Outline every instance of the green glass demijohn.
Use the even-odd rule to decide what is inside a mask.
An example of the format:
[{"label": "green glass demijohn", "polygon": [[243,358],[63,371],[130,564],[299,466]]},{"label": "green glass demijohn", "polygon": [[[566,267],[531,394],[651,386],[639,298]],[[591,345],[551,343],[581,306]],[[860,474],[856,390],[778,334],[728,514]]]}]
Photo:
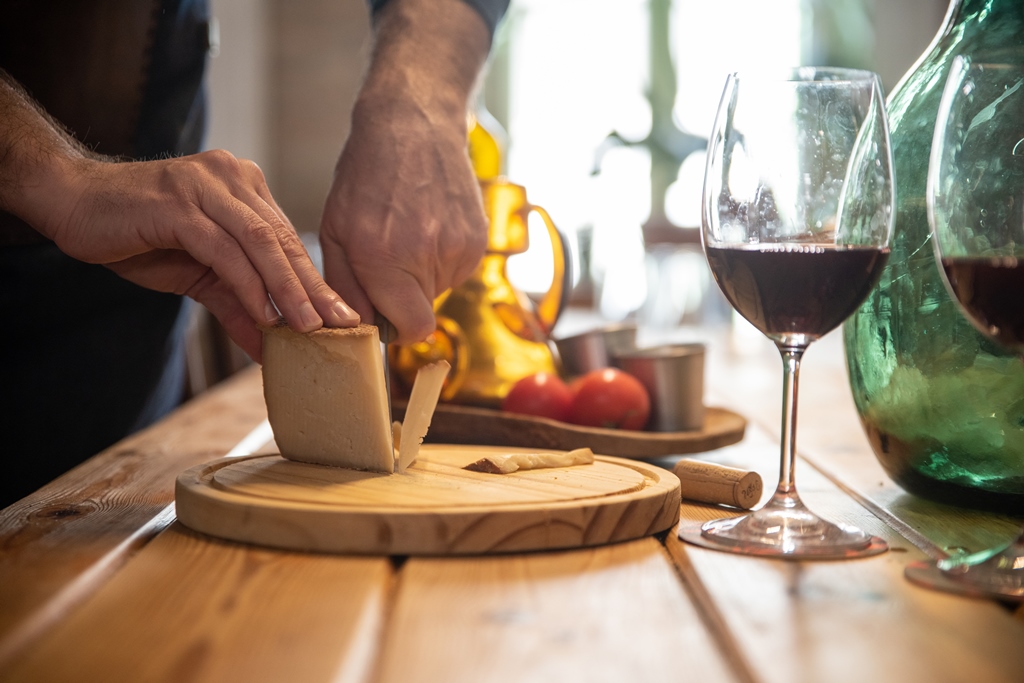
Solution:
[{"label": "green glass demijohn", "polygon": [[1024,0],[953,0],[943,25],[930,47],[894,90],[888,100],[897,200],[894,236],[889,263],[876,290],[844,326],[844,339],[850,380],[856,406],[873,449],[887,473],[906,490],[933,500],[1018,514],[1024,512],[1024,361],[1001,350],[981,335],[964,319],[945,289],[936,264],[929,233],[925,197],[929,153],[938,106],[949,68],[957,55],[965,55],[975,61],[1024,63]]}]

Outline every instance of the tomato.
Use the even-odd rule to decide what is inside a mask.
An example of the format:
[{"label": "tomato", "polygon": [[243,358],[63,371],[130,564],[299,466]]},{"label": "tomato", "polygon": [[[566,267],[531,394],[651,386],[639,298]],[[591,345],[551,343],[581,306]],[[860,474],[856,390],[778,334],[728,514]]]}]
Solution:
[{"label": "tomato", "polygon": [[572,384],[575,391],[568,418],[571,423],[587,426],[631,430],[642,430],[646,425],[650,412],[650,400],[647,390],[635,377],[615,368],[606,368],[588,372]]},{"label": "tomato", "polygon": [[546,372],[539,372],[519,380],[512,388],[503,401],[501,406],[504,411],[548,418],[565,422],[574,397],[566,385],[557,375]]}]

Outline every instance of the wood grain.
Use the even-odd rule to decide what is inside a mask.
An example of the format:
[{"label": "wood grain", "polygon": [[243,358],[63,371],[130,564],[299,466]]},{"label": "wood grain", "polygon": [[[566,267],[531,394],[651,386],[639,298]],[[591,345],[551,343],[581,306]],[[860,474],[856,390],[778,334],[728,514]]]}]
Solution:
[{"label": "wood grain", "polygon": [[[543,418],[509,413],[490,409],[441,403],[435,412],[425,441],[429,443],[473,444],[568,450],[587,447],[596,453],[628,458],[646,459],[669,455],[705,452],[739,442],[742,438],[746,424],[745,418],[729,409],[707,406],[704,427],[700,430],[680,432],[655,432],[608,429],[580,426]],[[394,406],[394,419],[403,420],[405,406],[397,402]]]},{"label": "wood grain", "polygon": [[406,473],[389,475],[298,463],[273,455],[212,462],[189,470],[178,478],[176,501],[178,517],[186,526],[221,538],[291,549],[346,553],[399,554],[456,554],[505,552],[586,546],[637,538],[668,529],[678,517],[679,481],[671,472],[643,463],[599,455],[592,465],[522,471],[504,475],[467,471],[462,467],[489,454],[515,451],[496,447],[427,445],[421,449],[419,459]]},{"label": "wood grain", "polygon": [[120,442],[26,498],[0,512],[0,665],[102,584],[133,554],[174,517],[160,514],[172,502],[175,477],[186,468],[224,455],[266,416],[258,370],[244,372],[175,411],[160,424]]},{"label": "wood grain", "polygon": [[0,674],[5,682],[65,681],[96,682],[120,681],[179,682],[267,681],[363,682],[377,655],[377,637],[383,623],[392,576],[391,564],[385,558],[360,558],[292,553],[248,547],[204,538],[176,524],[153,541],[96,594]]},{"label": "wood grain", "polygon": [[654,538],[591,549],[489,558],[410,559],[404,566],[375,682],[380,683],[521,683],[525,681],[586,681],[590,683],[640,683],[670,681],[748,681],[749,675],[734,671],[710,638],[659,543]]}]

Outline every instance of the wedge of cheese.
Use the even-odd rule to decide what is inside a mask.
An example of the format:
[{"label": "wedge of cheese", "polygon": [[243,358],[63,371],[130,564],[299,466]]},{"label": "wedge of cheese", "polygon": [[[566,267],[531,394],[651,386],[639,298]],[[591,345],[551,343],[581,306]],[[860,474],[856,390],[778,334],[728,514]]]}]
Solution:
[{"label": "wedge of cheese", "polygon": [[402,425],[390,422],[378,328],[370,325],[360,325],[354,328],[323,328],[310,333],[297,333],[282,323],[263,329],[263,369],[264,391],[270,424],[283,457],[302,462],[378,472],[402,472],[415,461],[436,407],[444,380],[451,366],[443,360],[418,370]]},{"label": "wedge of cheese", "polygon": [[398,452],[396,471],[402,472],[417,459],[420,446],[427,433],[433,415],[435,411],[444,382],[451,368],[447,361],[442,360],[422,367],[418,370],[410,395],[404,421],[401,426],[395,447]]},{"label": "wedge of cheese", "polygon": [[269,421],[283,457],[302,462],[389,473],[394,472],[396,460],[393,448],[380,342],[377,327],[364,324],[351,328],[323,328],[310,333],[295,332],[284,323],[263,329],[263,381]]}]

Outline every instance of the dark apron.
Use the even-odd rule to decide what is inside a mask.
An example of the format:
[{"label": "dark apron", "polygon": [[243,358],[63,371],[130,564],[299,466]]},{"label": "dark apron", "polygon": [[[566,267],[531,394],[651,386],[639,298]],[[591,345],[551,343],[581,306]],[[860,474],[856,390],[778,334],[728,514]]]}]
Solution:
[{"label": "dark apron", "polygon": [[[7,475],[0,477],[0,507],[6,506],[125,436],[163,416],[180,402],[184,386],[184,332],[187,310],[183,297],[145,289],[123,280],[104,267],[74,261],[12,215],[0,213],[0,319],[4,320],[0,354],[0,445]],[[98,153],[134,159],[193,153],[200,149],[204,124],[203,76],[208,43],[206,2],[185,0],[0,0],[0,66],[23,85],[32,97],[81,141]]]}]

